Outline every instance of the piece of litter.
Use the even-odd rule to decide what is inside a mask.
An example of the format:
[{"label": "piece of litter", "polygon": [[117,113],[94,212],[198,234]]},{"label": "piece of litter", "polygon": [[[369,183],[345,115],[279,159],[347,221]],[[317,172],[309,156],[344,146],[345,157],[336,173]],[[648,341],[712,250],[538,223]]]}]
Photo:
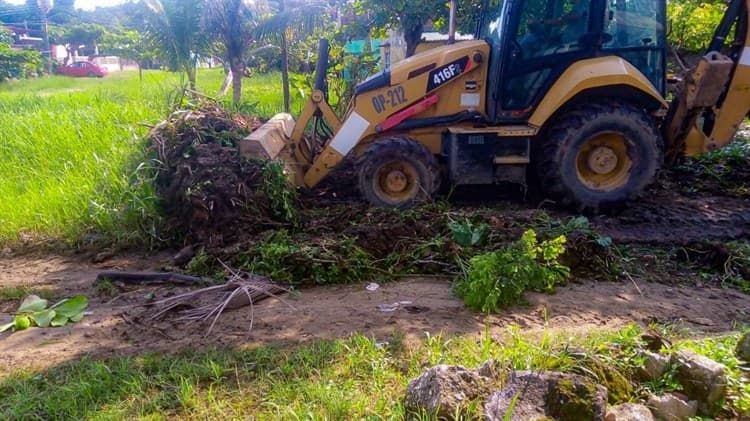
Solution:
[{"label": "piece of litter", "polygon": [[376,283],[370,283],[365,286],[366,290],[370,291],[374,291],[378,289],[379,289],[380,285]]},{"label": "piece of litter", "polygon": [[392,312],[398,309],[399,307],[399,303],[394,303],[392,304],[381,304],[376,307],[378,311],[385,312]]},{"label": "piece of litter", "polygon": [[380,349],[389,345],[389,342],[387,341],[383,341],[381,342],[377,342],[375,345],[377,349]]},{"label": "piece of litter", "polygon": [[401,301],[397,303],[400,305],[410,305],[414,303],[411,301]]}]

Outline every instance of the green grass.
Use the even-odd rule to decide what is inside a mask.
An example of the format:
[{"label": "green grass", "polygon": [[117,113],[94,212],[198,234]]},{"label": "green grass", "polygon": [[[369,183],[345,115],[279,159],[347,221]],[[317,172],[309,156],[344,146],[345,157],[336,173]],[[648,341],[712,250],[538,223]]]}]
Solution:
[{"label": "green grass", "polygon": [[[633,349],[639,345],[640,328],[631,325],[617,332],[592,331],[585,335],[548,331],[532,336],[513,326],[497,338],[486,334],[473,337],[426,336],[420,341],[407,341],[397,333],[383,341],[358,335],[345,339],[317,342],[292,349],[273,347],[212,349],[175,355],[147,354],[98,360],[86,358],[41,372],[29,370],[12,372],[0,380],[0,418],[5,419],[160,419],[169,418],[192,419],[380,419],[404,419],[407,415],[402,401],[407,382],[422,373],[425,368],[438,364],[462,365],[473,369],[491,358],[515,369],[568,371],[591,376],[581,365],[580,354],[595,356],[616,366],[624,372],[636,361],[618,357],[617,350]],[[715,339],[678,342],[677,347],[691,347],[723,362],[730,361],[730,404],[732,410],[747,413],[747,385],[730,352],[738,338],[737,334]],[[467,407],[463,415],[467,418],[481,417],[481,405],[475,402]],[[640,391],[635,391],[627,399],[638,399]]]},{"label": "green grass", "polygon": [[53,291],[49,288],[44,287],[40,288],[36,288],[23,286],[4,286],[0,288],[0,301],[19,301],[29,295],[36,295],[42,298],[49,299],[53,296]]},{"label": "green grass", "polygon": [[[158,236],[158,216],[151,184],[146,179],[148,163],[141,138],[147,131],[147,124],[154,124],[164,118],[176,99],[182,82],[179,75],[158,71],[145,71],[142,84],[136,72],[115,73],[103,79],[70,78],[58,76],[0,84],[0,132],[4,133],[0,147],[0,244],[12,244],[28,240],[35,242],[46,240],[78,245],[89,242],[113,242],[120,245],[149,243]],[[245,79],[241,110],[265,117],[283,110],[279,75],[271,74]],[[198,74],[199,90],[214,96],[224,78],[221,69],[205,69]],[[300,109],[301,100],[296,99],[293,112]]]}]

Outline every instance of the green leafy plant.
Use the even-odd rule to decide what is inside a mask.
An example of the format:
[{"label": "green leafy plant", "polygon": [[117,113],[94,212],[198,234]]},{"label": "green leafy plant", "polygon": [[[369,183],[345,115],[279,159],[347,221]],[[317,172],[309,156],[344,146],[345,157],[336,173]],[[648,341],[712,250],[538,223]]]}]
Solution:
[{"label": "green leafy plant", "polygon": [[667,1],[667,11],[668,21],[672,24],[668,36],[669,40],[678,51],[698,52],[706,48],[712,37],[713,31],[721,20],[726,8],[725,3],[717,0],[703,1],[693,0]]},{"label": "green leafy plant", "polygon": [[293,237],[285,230],[278,230],[256,246],[249,256],[251,261],[244,266],[248,266],[251,272],[265,274],[275,281],[299,285],[308,283],[319,284],[359,282],[372,279],[375,274],[383,274],[381,270],[377,269],[370,254],[355,244],[352,239],[345,237],[334,240],[316,240],[305,237]]},{"label": "green leafy plant", "polygon": [[495,251],[475,256],[471,258],[463,280],[458,283],[456,291],[468,307],[485,312],[497,312],[500,308],[517,303],[526,290],[545,291],[552,291],[555,285],[566,281],[570,269],[558,262],[558,258],[564,253],[566,238],[562,236],[539,243],[535,231],[527,230],[519,240]]},{"label": "green leafy plant", "polygon": [[30,295],[24,299],[16,312],[13,322],[0,326],[0,332],[12,329],[16,331],[24,330],[32,326],[45,327],[60,327],[72,322],[74,323],[80,321],[84,315],[84,311],[88,305],[88,301],[87,297],[80,295],[64,299],[48,308],[48,300],[39,297],[35,295]]},{"label": "green leafy plant", "polygon": [[598,232],[591,228],[589,219],[584,216],[571,217],[567,221],[551,218],[548,214],[544,213],[536,218],[535,225],[540,232],[545,236],[550,237],[556,237],[562,235],[568,237],[576,233],[583,236],[602,247],[606,248],[612,245],[612,241],[610,237],[601,236]]},{"label": "green leafy plant", "polygon": [[283,162],[279,161],[268,161],[263,168],[264,190],[270,202],[271,210],[274,216],[288,222],[293,222],[296,218],[296,208],[295,204],[296,198],[296,193],[287,176]]},{"label": "green leafy plant", "polygon": [[489,235],[490,227],[485,223],[476,224],[466,218],[462,220],[449,222],[448,226],[452,233],[453,241],[464,247],[476,246],[480,246],[486,242]]}]

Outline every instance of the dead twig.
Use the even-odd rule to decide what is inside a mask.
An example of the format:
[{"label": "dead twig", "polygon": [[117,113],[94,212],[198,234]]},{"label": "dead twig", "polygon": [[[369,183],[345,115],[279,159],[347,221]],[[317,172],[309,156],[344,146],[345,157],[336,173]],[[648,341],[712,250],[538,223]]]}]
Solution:
[{"label": "dead twig", "polygon": [[642,297],[643,293],[635,281],[627,271],[623,271],[623,272],[626,276],[632,283],[638,292]]}]

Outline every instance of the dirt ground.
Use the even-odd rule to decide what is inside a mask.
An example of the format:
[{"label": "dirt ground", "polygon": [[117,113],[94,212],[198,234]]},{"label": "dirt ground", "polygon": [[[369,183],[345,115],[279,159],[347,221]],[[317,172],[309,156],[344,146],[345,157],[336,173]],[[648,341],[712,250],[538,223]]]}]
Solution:
[{"label": "dirt ground", "polygon": [[[147,256],[117,256],[104,263],[92,264],[90,258],[54,256],[5,258],[0,260],[1,286],[23,285],[30,288],[46,288],[54,298],[84,293],[90,298],[89,313],[80,323],[68,327],[53,329],[32,328],[21,332],[0,334],[0,373],[24,367],[43,368],[87,355],[98,357],[147,351],[168,352],[211,344],[293,344],[321,338],[341,337],[357,332],[385,341],[394,332],[403,333],[409,338],[424,337],[424,332],[469,335],[482,335],[486,325],[496,334],[515,324],[528,331],[548,328],[581,332],[593,328],[616,328],[631,322],[647,323],[660,322],[704,332],[722,332],[750,322],[750,301],[747,296],[733,290],[704,285],[681,286],[668,282],[654,282],[636,278],[622,282],[598,282],[594,280],[578,280],[559,288],[555,295],[527,293],[528,305],[512,308],[499,315],[487,316],[470,312],[451,292],[449,279],[416,277],[382,284],[372,292],[363,284],[309,288],[294,294],[284,294],[284,300],[269,299],[256,304],[252,310],[248,307],[224,313],[209,337],[204,337],[209,323],[182,324],[170,319],[152,321],[145,297],[150,291],[157,297],[173,295],[186,289],[161,286],[131,287],[115,295],[105,295],[95,289],[94,280],[98,272],[105,270],[155,270],[165,262],[169,255]],[[8,320],[18,303],[0,301],[0,320]],[[384,313],[384,306],[395,310]]]},{"label": "dirt ground", "polygon": [[[584,279],[576,278],[553,294],[526,293],[527,305],[507,309],[501,314],[488,316],[471,312],[452,293],[449,277],[412,277],[381,283],[374,291],[361,284],[306,288],[278,299],[267,299],[253,306],[227,312],[219,318],[211,335],[205,336],[209,323],[179,323],[174,315],[155,321],[150,302],[188,291],[188,287],[132,286],[103,291],[93,283],[98,273],[105,270],[158,271],[171,261],[173,252],[154,255],[96,255],[63,256],[53,255],[0,257],[0,287],[17,286],[45,290],[55,300],[81,293],[90,298],[89,313],[81,322],[64,328],[30,329],[21,332],[0,334],[0,374],[23,367],[46,367],[87,355],[98,357],[147,351],[169,352],[215,344],[290,344],[345,336],[358,332],[384,341],[395,332],[416,339],[427,333],[482,335],[486,326],[498,334],[515,324],[527,331],[547,329],[585,331],[595,328],[616,328],[632,322],[645,324],[656,322],[700,332],[724,332],[750,322],[750,296],[723,287],[703,278],[696,268],[665,256],[637,255],[632,273],[623,273],[617,282],[600,281],[611,278],[594,274]],[[693,171],[672,171],[664,174],[642,199],[617,212],[588,216],[592,229],[619,245],[631,244],[689,251],[696,243],[711,253],[703,254],[723,264],[713,251],[721,251],[724,241],[750,239],[750,166],[740,162],[731,172],[734,177],[712,178]],[[302,204],[316,210],[302,223],[311,239],[324,235],[337,240],[344,234],[378,259],[398,247],[435,236],[441,214],[421,214],[414,220],[405,221],[395,214],[373,213],[357,197],[355,189],[340,180],[354,180],[345,173],[334,182],[324,183],[313,197],[305,197]],[[494,231],[514,240],[542,207],[553,217],[562,219],[577,215],[517,197],[496,195],[485,188],[466,206],[456,193],[450,215],[477,212],[477,196],[495,204],[481,210],[481,216]],[[258,218],[204,226],[220,226],[230,234],[219,236],[221,245],[233,237],[253,236],[259,225]],[[10,319],[19,302],[0,300],[0,323]],[[193,208],[215,209],[202,197]]]}]

